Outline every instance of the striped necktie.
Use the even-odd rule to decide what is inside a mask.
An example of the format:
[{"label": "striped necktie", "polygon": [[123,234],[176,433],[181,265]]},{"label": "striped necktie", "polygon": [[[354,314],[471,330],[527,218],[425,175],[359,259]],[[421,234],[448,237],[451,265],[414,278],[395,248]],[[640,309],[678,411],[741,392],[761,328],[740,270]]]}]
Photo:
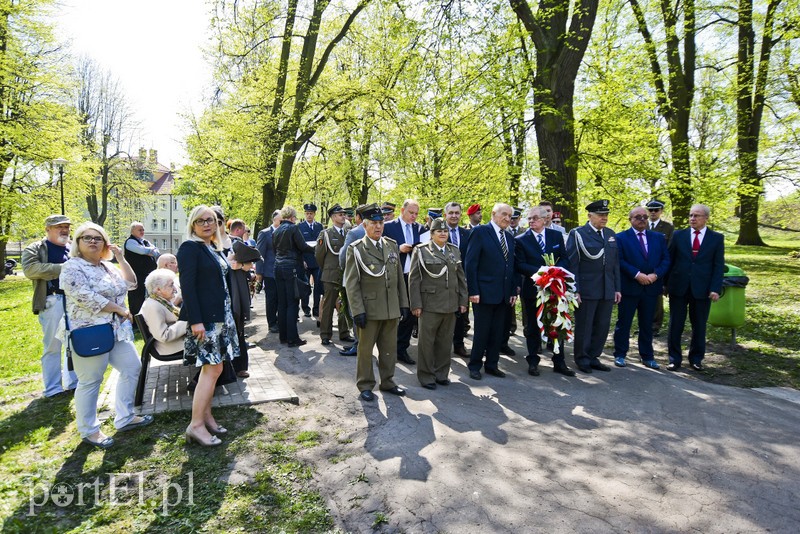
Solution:
[{"label": "striped necktie", "polygon": [[537,239],[542,252],[543,254],[545,251],[545,244],[543,239],[542,234],[535,234],[537,235]]},{"label": "striped necktie", "polygon": [[501,230],[499,234],[500,244],[505,260],[508,260],[508,250],[507,245],[505,239],[504,232]]}]

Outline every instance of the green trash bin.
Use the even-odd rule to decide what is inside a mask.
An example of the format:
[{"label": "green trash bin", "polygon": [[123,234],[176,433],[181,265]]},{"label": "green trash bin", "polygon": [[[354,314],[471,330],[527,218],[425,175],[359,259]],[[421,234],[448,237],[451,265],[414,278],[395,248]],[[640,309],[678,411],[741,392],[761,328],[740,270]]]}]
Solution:
[{"label": "green trash bin", "polygon": [[734,329],[743,326],[745,322],[745,288],[750,280],[742,269],[732,265],[726,264],[723,276],[722,293],[718,301],[712,302],[708,322],[713,326],[730,328]]}]

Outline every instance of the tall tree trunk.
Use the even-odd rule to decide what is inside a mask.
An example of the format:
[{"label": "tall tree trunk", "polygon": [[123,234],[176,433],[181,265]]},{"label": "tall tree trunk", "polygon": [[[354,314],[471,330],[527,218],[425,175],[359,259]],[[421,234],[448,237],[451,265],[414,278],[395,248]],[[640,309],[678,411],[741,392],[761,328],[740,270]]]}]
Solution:
[{"label": "tall tree trunk", "polygon": [[590,39],[598,7],[598,0],[540,0],[537,13],[533,13],[527,0],[509,0],[512,8],[530,36],[536,50],[536,73],[533,80],[534,104],[534,125],[539,153],[543,198],[552,201],[569,225],[578,224],[577,195],[577,178],[578,158],[575,144],[573,102],[576,76]]},{"label": "tall tree trunk", "polygon": [[763,188],[762,178],[758,170],[759,143],[771,51],[776,41],[773,29],[775,14],[782,0],[770,0],[767,9],[764,26],[758,68],[758,75],[755,77],[755,32],[753,26],[753,0],[740,0],[738,16],[737,105],[737,157],[740,169],[740,180],[738,190],[740,209],[740,228],[736,245],[745,245],[766,246],[759,233],[758,222],[759,203]]}]

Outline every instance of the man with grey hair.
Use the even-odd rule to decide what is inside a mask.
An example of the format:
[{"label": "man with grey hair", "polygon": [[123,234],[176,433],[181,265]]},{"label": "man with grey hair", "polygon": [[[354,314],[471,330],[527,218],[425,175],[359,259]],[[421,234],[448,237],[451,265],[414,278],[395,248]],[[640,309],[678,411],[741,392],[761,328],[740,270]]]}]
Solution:
[{"label": "man with grey hair", "polygon": [[33,313],[37,315],[42,329],[43,337],[43,353],[41,358],[45,397],[51,397],[66,392],[73,391],[77,386],[77,377],[74,371],[69,370],[69,366],[62,352],[62,342],[55,334],[61,320],[64,316],[64,294],[58,283],[62,265],[69,259],[70,219],[64,215],[49,215],[45,221],[46,237],[29,245],[22,253],[21,261],[24,275],[33,281]]},{"label": "man with grey hair", "polygon": [[137,315],[146,297],[146,291],[143,283],[147,276],[157,268],[157,259],[161,253],[154,245],[144,238],[145,232],[144,224],[135,220],[130,227],[130,235],[124,243],[124,255],[126,260],[131,266],[138,281],[136,288],[128,292],[128,304],[132,315]]},{"label": "man with grey hair", "polygon": [[464,262],[468,288],[469,300],[473,305],[475,327],[472,350],[468,366],[472,380],[482,380],[481,367],[487,374],[502,378],[506,375],[498,366],[507,306],[515,304],[517,296],[517,278],[514,272],[514,240],[507,230],[513,210],[508,204],[498,203],[493,208],[490,222],[473,228],[468,244],[466,257]]},{"label": "man with grey hair", "polygon": [[668,338],[669,363],[666,369],[673,371],[680,369],[682,363],[681,338],[685,325],[687,310],[692,328],[692,332],[688,356],[690,367],[697,372],[705,369],[702,363],[705,354],[706,336],[706,325],[710,311],[711,303],[718,300],[721,292],[724,269],[724,236],[707,228],[707,222],[710,215],[710,208],[702,204],[695,204],[690,208],[689,217],[690,228],[674,232],[668,248],[672,263],[666,281],[670,306],[670,316]]},{"label": "man with grey hair", "polygon": [[592,374],[592,370],[610,371],[610,367],[600,362],[599,357],[602,353],[609,332],[611,316],[614,305],[621,301],[621,282],[616,234],[607,227],[609,208],[609,200],[599,200],[589,204],[586,208],[589,220],[586,224],[571,231],[568,237],[566,245],[570,271],[575,275],[576,295],[579,305],[575,313],[574,344],[574,361],[581,372]]}]

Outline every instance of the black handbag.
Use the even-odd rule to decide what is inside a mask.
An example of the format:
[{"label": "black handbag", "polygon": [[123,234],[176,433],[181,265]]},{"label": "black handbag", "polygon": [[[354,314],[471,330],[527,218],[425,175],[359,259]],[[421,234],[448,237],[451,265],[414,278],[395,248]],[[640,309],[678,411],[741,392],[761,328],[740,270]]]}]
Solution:
[{"label": "black handbag", "polygon": [[91,357],[100,355],[111,351],[115,344],[115,338],[112,324],[108,323],[80,328],[73,330],[70,329],[66,308],[66,300],[64,296],[64,305],[65,325],[69,338],[68,351],[70,346],[75,353],[83,357]]}]

